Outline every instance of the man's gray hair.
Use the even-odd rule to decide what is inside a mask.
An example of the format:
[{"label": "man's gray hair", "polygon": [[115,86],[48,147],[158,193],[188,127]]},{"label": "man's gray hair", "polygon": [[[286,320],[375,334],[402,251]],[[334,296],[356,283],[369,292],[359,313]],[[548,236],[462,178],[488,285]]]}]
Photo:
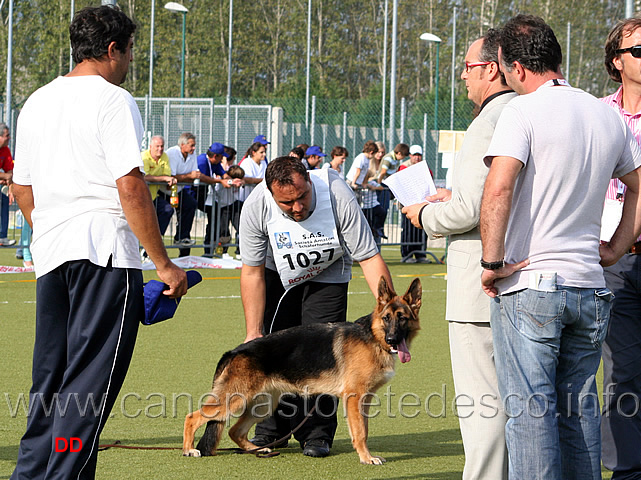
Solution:
[{"label": "man's gray hair", "polygon": [[7,124],[3,122],[0,122],[0,132],[3,133],[4,133],[5,130],[10,131],[10,130]]},{"label": "man's gray hair", "polygon": [[182,145],[186,144],[190,141],[188,140],[194,140],[195,142],[196,138],[195,135],[189,132],[185,132],[180,135],[178,141],[178,145]]}]

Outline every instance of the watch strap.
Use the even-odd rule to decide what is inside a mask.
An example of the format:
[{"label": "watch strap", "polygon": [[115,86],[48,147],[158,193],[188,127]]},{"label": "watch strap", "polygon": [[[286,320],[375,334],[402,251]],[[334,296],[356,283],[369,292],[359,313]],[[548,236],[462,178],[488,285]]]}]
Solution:
[{"label": "watch strap", "polygon": [[482,259],[481,259],[480,263],[483,269],[492,270],[497,270],[502,268],[506,265],[504,259],[497,261],[491,262],[487,262]]}]

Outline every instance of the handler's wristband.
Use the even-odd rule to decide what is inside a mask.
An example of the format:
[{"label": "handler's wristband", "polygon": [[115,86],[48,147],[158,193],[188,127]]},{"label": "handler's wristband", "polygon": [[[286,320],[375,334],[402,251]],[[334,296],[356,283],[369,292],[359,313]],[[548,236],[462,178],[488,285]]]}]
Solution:
[{"label": "handler's wristband", "polygon": [[497,270],[502,268],[505,266],[505,262],[504,259],[503,259],[499,261],[491,262],[487,262],[482,259],[480,261],[481,266],[483,269],[492,270]]}]

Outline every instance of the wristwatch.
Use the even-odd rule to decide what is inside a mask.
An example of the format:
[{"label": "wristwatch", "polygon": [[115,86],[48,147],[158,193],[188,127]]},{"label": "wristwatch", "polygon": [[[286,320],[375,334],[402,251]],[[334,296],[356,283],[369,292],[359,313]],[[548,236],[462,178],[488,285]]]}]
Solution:
[{"label": "wristwatch", "polygon": [[491,262],[487,262],[482,259],[481,258],[480,263],[483,269],[492,270],[497,270],[502,268],[506,265],[504,259],[497,261]]},{"label": "wristwatch", "polygon": [[227,180],[227,185],[232,185],[233,181],[230,179]]}]

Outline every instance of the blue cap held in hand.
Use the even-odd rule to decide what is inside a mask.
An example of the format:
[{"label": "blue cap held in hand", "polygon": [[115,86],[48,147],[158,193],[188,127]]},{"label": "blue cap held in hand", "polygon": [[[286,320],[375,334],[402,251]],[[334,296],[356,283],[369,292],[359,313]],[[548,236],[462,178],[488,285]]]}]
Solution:
[{"label": "blue cap held in hand", "polygon": [[[144,295],[145,317],[142,321],[143,325],[150,325],[172,318],[174,315],[180,302],[180,298],[170,298],[162,293],[170,287],[166,284],[156,280],[151,280],[144,285]],[[186,271],[188,285],[188,289],[202,281],[202,277],[200,273],[194,270]]]}]

